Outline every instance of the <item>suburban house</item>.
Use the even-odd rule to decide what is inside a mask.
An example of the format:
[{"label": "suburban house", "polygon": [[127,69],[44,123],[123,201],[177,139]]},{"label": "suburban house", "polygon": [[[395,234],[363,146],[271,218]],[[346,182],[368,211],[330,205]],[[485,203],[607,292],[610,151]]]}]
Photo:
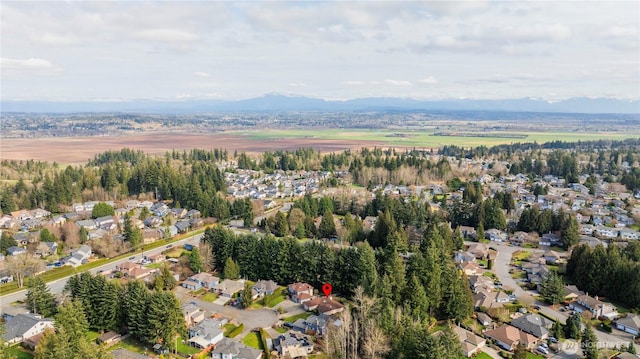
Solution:
[{"label": "suburban house", "polygon": [[221,282],[215,285],[214,289],[219,295],[224,297],[231,298],[237,293],[241,291],[244,287],[244,280],[240,279],[241,280],[234,280],[226,279]]},{"label": "suburban house", "polygon": [[483,270],[477,263],[473,262],[465,262],[460,265],[461,270],[463,271],[465,275],[470,276],[478,275],[483,273]]},{"label": "suburban house", "polygon": [[489,251],[488,247],[486,244],[482,243],[471,243],[468,248],[467,251],[472,254],[478,259],[484,259],[488,257]]},{"label": "suburban house", "polygon": [[481,312],[477,312],[476,314],[477,318],[477,321],[484,326],[487,327],[493,323],[493,321],[490,316],[486,314]]},{"label": "suburban house", "polygon": [[490,278],[486,276],[482,275],[473,275],[469,276],[469,280],[471,288],[473,293],[478,293],[482,291],[492,292],[495,288],[494,281]]},{"label": "suburban house", "polygon": [[478,309],[481,308],[489,309],[492,308],[502,308],[504,305],[504,303],[508,303],[510,300],[509,296],[503,292],[491,292],[483,290],[478,293],[473,295],[474,304],[474,308]]},{"label": "suburban house", "polygon": [[549,329],[553,326],[553,322],[537,314],[530,314],[512,320],[511,325],[544,341],[550,335]]},{"label": "suburban house", "polygon": [[454,325],[453,330],[457,335],[461,343],[461,347],[463,352],[465,356],[470,357],[479,352],[486,344],[486,340],[483,338],[463,328]]},{"label": "suburban house", "polygon": [[464,238],[469,239],[475,239],[476,235],[476,233],[475,228],[468,226],[459,226],[459,227]]},{"label": "suburban house", "polygon": [[72,255],[64,263],[72,266],[76,267],[82,264],[87,263],[92,253],[91,248],[87,245],[83,245],[76,249],[71,251]]},{"label": "suburban house", "polygon": [[339,322],[332,322],[331,316],[324,314],[318,315],[312,315],[305,319],[300,318],[293,323],[292,324],[293,329],[295,329],[301,332],[306,334],[310,334],[320,336],[324,335],[325,330],[329,324],[340,325]]},{"label": "suburban house", "polygon": [[476,256],[469,252],[457,251],[454,256],[454,261],[459,264],[461,264],[465,262],[475,262],[476,260]]},{"label": "suburban house", "polygon": [[300,358],[306,358],[313,350],[313,341],[307,335],[293,331],[289,331],[274,340],[274,347],[278,352],[281,357]]},{"label": "suburban house", "polygon": [[27,252],[25,248],[20,247],[16,246],[11,246],[7,248],[6,249],[7,255],[15,256],[18,255],[23,254]]},{"label": "suburban house", "polygon": [[209,273],[205,272],[201,272],[193,275],[183,282],[182,286],[191,290],[198,290],[201,288],[205,288],[208,290],[214,289],[219,282],[219,278],[214,276]]},{"label": "suburban house", "polygon": [[182,310],[186,325],[189,327],[198,323],[205,319],[205,313],[199,307],[191,303],[182,305]]},{"label": "suburban house", "polygon": [[493,330],[484,331],[485,337],[495,340],[497,345],[506,350],[511,351],[519,344],[523,344],[528,349],[532,348],[538,343],[538,339],[532,335],[520,330],[517,328],[507,324],[504,324]]},{"label": "suburban house", "polygon": [[572,301],[573,301],[579,297],[585,295],[585,292],[582,291],[577,288],[577,286],[573,285],[566,285],[564,289],[564,296],[565,300]]},{"label": "suburban house", "polygon": [[2,336],[6,343],[10,344],[22,342],[38,335],[44,332],[46,328],[54,328],[54,323],[52,319],[43,318],[33,314],[19,314],[6,322],[5,327],[6,332]]},{"label": "suburban house", "polygon": [[197,347],[203,349],[207,348],[212,345],[214,345],[221,341],[224,337],[222,326],[227,323],[227,319],[218,319],[208,318],[203,320],[193,327],[188,330],[189,338],[188,342],[190,346]]},{"label": "suburban house", "polygon": [[504,232],[500,230],[493,228],[485,231],[485,238],[486,238],[492,241],[499,242],[505,242],[507,239],[507,234]]},{"label": "suburban house", "polygon": [[564,260],[561,255],[557,252],[552,250],[548,250],[544,253],[543,257],[545,261],[546,264],[550,264],[554,265]]},{"label": "suburban house", "polygon": [[259,359],[263,357],[263,352],[260,350],[248,347],[236,341],[226,338],[219,342],[211,352],[212,358],[217,359]]},{"label": "suburban house", "polygon": [[336,301],[331,297],[317,297],[307,301],[303,305],[304,309],[308,311],[312,311],[317,309],[319,313],[327,315],[335,314],[343,311],[345,306]]},{"label": "suburban house", "polygon": [[581,313],[587,310],[591,312],[595,318],[602,316],[609,317],[613,317],[617,315],[616,308],[612,305],[608,303],[603,302],[598,299],[598,296],[592,297],[587,294],[577,297],[575,301],[569,304],[570,308],[577,312]]},{"label": "suburban house", "polygon": [[313,295],[313,290],[314,290],[312,286],[306,283],[302,283],[298,282],[288,286],[288,291],[290,295],[292,301],[299,303],[303,303],[312,299]]},{"label": "suburban house", "polygon": [[277,283],[271,280],[258,280],[252,288],[253,298],[254,300],[258,298],[262,297],[266,294],[272,294],[276,291],[278,287]]},{"label": "suburban house", "polygon": [[629,313],[626,317],[618,319],[615,323],[616,328],[623,331],[634,335],[635,336],[640,336],[640,316],[636,314]]}]

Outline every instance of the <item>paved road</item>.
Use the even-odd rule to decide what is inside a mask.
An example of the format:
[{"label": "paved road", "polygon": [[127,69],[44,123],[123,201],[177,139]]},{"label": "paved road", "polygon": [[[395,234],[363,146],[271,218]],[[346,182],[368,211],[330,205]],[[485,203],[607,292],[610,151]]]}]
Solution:
[{"label": "paved road", "polygon": [[[494,270],[496,275],[505,288],[508,287],[513,289],[518,298],[527,297],[533,297],[533,292],[523,290],[510,275],[508,271],[511,267],[509,263],[514,252],[519,251],[541,252],[544,250],[509,246],[504,244],[492,243],[491,246],[497,249],[498,253],[495,261]],[[616,345],[628,345],[632,338],[629,334],[616,330],[615,329],[613,334],[606,333],[596,329],[594,331],[599,343],[603,347],[612,347]],[[557,318],[562,324],[566,323],[567,315],[554,309],[543,302],[535,301],[535,303],[541,307],[540,312],[552,318]],[[552,358],[578,358],[579,356],[572,353],[560,353]],[[639,352],[640,352],[640,346],[635,345]]]},{"label": "paved road", "polygon": [[[130,257],[134,257],[134,260],[138,260],[142,258],[142,253],[138,251],[138,253],[117,261],[114,261],[93,269],[89,271],[94,274],[100,271],[106,271],[114,269],[115,266],[131,260]],[[0,307],[7,306],[16,301],[25,299],[26,294],[26,290],[20,291],[0,297]],[[52,293],[62,293],[63,290],[70,276],[48,283],[48,286]],[[204,234],[199,234],[171,243],[172,246],[178,246],[183,245],[186,243],[197,245]],[[143,252],[145,256],[157,254],[167,249],[166,245],[157,248]]]}]

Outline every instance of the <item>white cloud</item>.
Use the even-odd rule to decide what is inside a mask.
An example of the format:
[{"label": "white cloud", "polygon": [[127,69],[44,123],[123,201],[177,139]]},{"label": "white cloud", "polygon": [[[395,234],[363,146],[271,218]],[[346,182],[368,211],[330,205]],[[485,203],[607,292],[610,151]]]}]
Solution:
[{"label": "white cloud", "polygon": [[194,34],[187,31],[175,29],[153,29],[149,30],[145,30],[137,32],[133,34],[134,37],[139,39],[152,41],[165,42],[188,42],[196,40],[198,36]]},{"label": "white cloud", "polygon": [[61,69],[45,59],[38,58],[18,59],[4,58],[0,58],[0,66],[3,70],[13,74],[30,75],[50,75],[55,74],[61,71]]},{"label": "white cloud", "polygon": [[418,80],[419,83],[424,84],[430,85],[437,84],[438,82],[438,81],[435,77],[431,76],[428,76],[420,80]]},{"label": "white cloud", "polygon": [[198,71],[199,72],[194,72],[194,75],[199,77],[203,77],[208,78],[206,77],[211,77],[211,74],[210,74],[206,72],[202,72]]},{"label": "white cloud", "polygon": [[410,86],[413,84],[409,81],[403,80],[399,80],[387,79],[383,81],[385,82],[383,83],[394,86]]}]

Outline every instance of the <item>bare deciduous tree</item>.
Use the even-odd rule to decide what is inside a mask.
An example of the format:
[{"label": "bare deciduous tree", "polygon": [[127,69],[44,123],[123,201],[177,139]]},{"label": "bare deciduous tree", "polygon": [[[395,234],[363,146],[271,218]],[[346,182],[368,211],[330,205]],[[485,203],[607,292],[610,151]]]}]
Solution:
[{"label": "bare deciduous tree", "polygon": [[19,288],[23,286],[25,278],[36,274],[40,272],[44,269],[44,263],[30,253],[25,253],[12,256],[7,256],[6,261],[6,267],[12,275],[17,283]]},{"label": "bare deciduous tree", "polygon": [[204,267],[204,271],[209,271],[213,268],[214,260],[211,246],[209,242],[205,241],[201,241],[199,245],[199,255]]}]

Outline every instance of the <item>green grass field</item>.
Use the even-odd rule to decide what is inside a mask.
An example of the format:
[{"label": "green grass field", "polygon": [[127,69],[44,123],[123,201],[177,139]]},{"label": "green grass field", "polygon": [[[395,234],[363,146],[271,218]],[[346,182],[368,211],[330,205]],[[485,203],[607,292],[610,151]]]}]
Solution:
[{"label": "green grass field", "polygon": [[[251,139],[260,141],[290,139],[319,139],[353,141],[351,140],[360,140],[380,142],[386,146],[428,148],[446,145],[455,145],[469,147],[484,145],[489,146],[521,142],[536,142],[541,143],[559,140],[569,142],[609,139],[619,140],[632,137],[628,132],[528,132],[521,131],[515,132],[497,131],[490,133],[495,136],[486,137],[437,136],[433,133],[441,131],[434,129],[415,130],[391,129],[373,129],[369,130],[355,129],[322,129],[268,130],[262,129],[258,131],[229,131],[229,134],[244,136]],[[402,133],[408,135],[405,137],[391,136],[396,133]],[[512,138],[508,136],[520,136],[524,138]]]},{"label": "green grass field", "polygon": [[10,347],[6,350],[10,358],[25,359],[31,359],[35,356],[18,345],[15,345]]},{"label": "green grass field", "polygon": [[243,343],[248,346],[251,347],[262,350],[264,350],[260,337],[259,333],[253,332],[249,332],[243,339]]},{"label": "green grass field", "polygon": [[296,320],[302,318],[302,319],[306,319],[313,313],[301,313],[296,315],[284,318],[283,317],[283,321],[291,323],[295,322]]}]

